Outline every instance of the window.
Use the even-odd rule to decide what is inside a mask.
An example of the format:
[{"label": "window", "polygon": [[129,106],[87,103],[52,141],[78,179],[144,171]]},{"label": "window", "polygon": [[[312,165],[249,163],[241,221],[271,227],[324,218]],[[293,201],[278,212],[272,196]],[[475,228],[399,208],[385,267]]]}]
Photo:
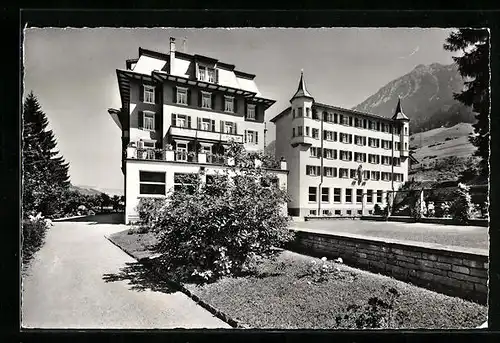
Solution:
[{"label": "window", "polygon": [[382,172],[382,181],[390,181],[390,173],[384,172]]},{"label": "window", "polygon": [[184,191],[190,194],[194,193],[194,186],[197,175],[192,173],[174,173],[174,191]]},{"label": "window", "polygon": [[255,120],[256,116],[255,108],[255,104],[248,104],[247,107],[247,119]]},{"label": "window", "polygon": [[335,215],[341,215],[341,210],[336,210],[334,211]]},{"label": "window", "polygon": [[211,93],[206,92],[202,92],[202,108],[206,108],[211,109],[212,107],[212,102]]},{"label": "window", "polygon": [[309,134],[309,127],[306,126],[305,129],[305,136],[307,136],[308,138]]},{"label": "window", "polygon": [[336,168],[330,167],[324,167],[324,176],[329,177],[335,177],[336,175]]},{"label": "window", "polygon": [[378,155],[370,154],[369,153],[368,158],[369,163],[378,164],[377,159],[378,161]]},{"label": "window", "polygon": [[224,96],[225,102],[225,112],[228,112],[233,113],[234,111],[234,97]]},{"label": "window", "polygon": [[370,171],[363,171],[363,176],[364,180],[370,180]]},{"label": "window", "polygon": [[297,112],[297,117],[303,117],[303,109],[302,107],[298,107]]},{"label": "window", "polygon": [[332,113],[326,113],[326,116],[324,116],[324,121],[332,123],[333,121],[334,123],[334,117]]},{"label": "window", "polygon": [[226,121],[221,121],[221,131],[226,134],[236,134],[236,125],[234,122]]},{"label": "window", "polygon": [[346,200],[345,198],[346,203],[352,203],[352,189],[348,188],[347,188],[345,194]]},{"label": "window", "polygon": [[360,215],[362,215],[362,210],[357,210],[357,214]]},{"label": "window", "polygon": [[324,157],[328,159],[333,159],[333,150],[331,149],[324,149]]},{"label": "window", "polygon": [[155,103],[155,87],[146,85],[144,85],[144,103]]},{"label": "window", "polygon": [[166,179],[166,172],[161,172],[139,171],[139,179],[140,183],[139,186],[140,190],[140,194],[149,195],[165,195]]},{"label": "window", "polygon": [[200,121],[199,131],[200,130],[207,131],[211,131],[213,125],[212,124],[212,120],[207,118],[202,118]]},{"label": "window", "polygon": [[323,210],[323,215],[327,216],[331,216],[331,211],[329,210]]},{"label": "window", "polygon": [[215,83],[216,82],[215,69],[209,68],[208,69],[208,82],[213,83]]},{"label": "window", "polygon": [[315,128],[313,128],[312,131],[312,138],[317,139],[319,139],[319,130]]},{"label": "window", "polygon": [[350,169],[350,178],[357,178],[357,170],[355,169]]},{"label": "window", "polygon": [[349,143],[349,135],[345,133],[340,133],[340,141],[343,143]]},{"label": "window", "polygon": [[187,143],[177,143],[176,148],[176,160],[179,161],[187,161],[188,154],[188,150]]},{"label": "window", "polygon": [[377,190],[377,203],[382,203],[382,190]]},{"label": "window", "polygon": [[322,192],[321,196],[322,200],[320,201],[325,202],[329,202],[329,188],[325,187],[327,188],[322,188]]},{"label": "window", "polygon": [[355,144],[358,145],[363,145],[363,138],[365,137],[359,136],[354,135],[356,136],[354,136],[355,140]]},{"label": "window", "polygon": [[295,137],[295,128],[292,128],[292,137]]},{"label": "window", "polygon": [[153,131],[155,130],[155,114],[152,112],[144,111],[143,114],[143,129]]},{"label": "window", "polygon": [[408,129],[405,125],[404,130],[404,134],[407,135],[408,135]]},{"label": "window", "polygon": [[302,126],[298,126],[297,131],[297,136],[301,137],[302,135],[303,137],[303,128]]},{"label": "window", "polygon": [[317,188],[315,187],[309,187],[309,192],[308,196],[309,202],[316,202],[317,200]]},{"label": "window", "polygon": [[358,162],[364,162],[366,158],[366,154],[364,153],[357,153],[353,154],[355,155],[355,161]]},{"label": "window", "polygon": [[306,108],[306,117],[310,117],[310,108]]},{"label": "window", "polygon": [[401,164],[401,159],[399,158],[395,158],[393,159],[394,165],[395,166],[400,166]]},{"label": "window", "polygon": [[363,190],[361,189],[357,189],[356,192],[356,202],[358,203],[362,203],[363,197]]},{"label": "window", "polygon": [[345,151],[341,150],[340,153],[340,159],[344,161],[351,161],[352,159],[352,152],[350,151]]},{"label": "window", "polygon": [[190,127],[189,122],[190,124],[190,117],[189,117],[185,115],[177,115],[176,118],[175,126],[184,128],[188,128]]},{"label": "window", "polygon": [[310,157],[319,157],[318,154],[318,152],[319,148],[315,147],[310,147]]},{"label": "window", "polygon": [[339,171],[339,177],[342,178],[348,178],[348,169],[344,168],[340,168]]},{"label": "window", "polygon": [[406,143],[404,143],[404,150],[408,150],[408,144]]},{"label": "window", "polygon": [[315,176],[319,176],[321,171],[320,168],[320,166],[316,166],[306,165],[306,175]]},{"label": "window", "polygon": [[341,189],[339,188],[334,188],[334,202],[339,203],[341,202]]},{"label": "window", "polygon": [[180,104],[187,105],[187,88],[177,87],[177,91],[176,100],[177,104]]},{"label": "window", "polygon": [[295,118],[295,109],[292,110],[293,118]]},{"label": "window", "polygon": [[346,210],[346,215],[352,215],[352,210]]},{"label": "window", "polygon": [[369,121],[370,125],[370,129],[372,130],[376,130],[377,128],[377,123],[374,121]]},{"label": "window", "polygon": [[254,144],[258,144],[258,132],[256,131],[246,130],[245,143]]},{"label": "window", "polygon": [[205,81],[206,79],[206,67],[204,66],[199,66],[198,69],[199,73],[198,75],[198,79],[201,81]]},{"label": "window", "polygon": [[309,213],[310,215],[314,215],[315,216],[317,212],[316,210],[310,210]]},{"label": "window", "polygon": [[324,134],[324,139],[326,140],[333,141],[334,139],[334,135],[332,131],[326,131],[325,129]]},{"label": "window", "polygon": [[342,124],[345,125],[349,126],[350,117],[348,116],[342,116]]},{"label": "window", "polygon": [[367,190],[367,203],[373,203],[373,190]]}]

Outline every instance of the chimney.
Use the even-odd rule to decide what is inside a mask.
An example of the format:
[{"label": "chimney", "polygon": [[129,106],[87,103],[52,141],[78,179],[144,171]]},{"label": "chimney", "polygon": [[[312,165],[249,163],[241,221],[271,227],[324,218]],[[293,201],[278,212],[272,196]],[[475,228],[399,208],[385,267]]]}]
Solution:
[{"label": "chimney", "polygon": [[175,38],[171,37],[170,38],[170,74],[173,74],[174,67],[173,69],[174,64],[176,47],[175,46]]}]

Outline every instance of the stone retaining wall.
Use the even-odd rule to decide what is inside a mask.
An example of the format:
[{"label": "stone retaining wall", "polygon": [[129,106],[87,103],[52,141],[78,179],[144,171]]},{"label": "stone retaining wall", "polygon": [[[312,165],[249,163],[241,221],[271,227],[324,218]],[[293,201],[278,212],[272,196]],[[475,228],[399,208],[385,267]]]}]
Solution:
[{"label": "stone retaining wall", "polygon": [[488,284],[488,254],[470,249],[440,246],[432,244],[407,242],[383,239],[360,237],[355,235],[331,234],[301,231],[296,231],[296,240],[290,245],[288,249],[319,257],[326,256],[330,258],[341,257],[347,265],[379,273],[435,291],[453,296],[457,296],[483,304],[487,304]]}]

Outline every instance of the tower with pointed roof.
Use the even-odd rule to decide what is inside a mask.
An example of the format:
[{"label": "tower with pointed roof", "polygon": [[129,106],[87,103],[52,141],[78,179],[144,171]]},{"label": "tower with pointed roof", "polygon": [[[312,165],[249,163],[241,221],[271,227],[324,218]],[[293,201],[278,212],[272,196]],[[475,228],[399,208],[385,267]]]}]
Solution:
[{"label": "tower with pointed roof", "polygon": [[401,102],[401,98],[398,98],[397,106],[394,114],[392,118],[396,123],[397,126],[398,124],[401,128],[400,133],[400,155],[403,159],[409,157],[409,119],[404,113],[402,109]]}]

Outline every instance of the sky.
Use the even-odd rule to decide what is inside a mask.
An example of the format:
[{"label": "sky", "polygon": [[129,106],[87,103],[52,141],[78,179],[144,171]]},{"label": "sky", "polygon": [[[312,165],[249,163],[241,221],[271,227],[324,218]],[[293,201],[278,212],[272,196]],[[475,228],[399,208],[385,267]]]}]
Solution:
[{"label": "sky", "polygon": [[[443,44],[452,29],[338,28],[312,29],[185,29],[155,28],[151,29],[87,28],[31,28],[24,31],[24,96],[30,91],[34,92],[49,120],[49,126],[56,136],[59,150],[70,166],[69,172],[72,184],[93,187],[113,193],[123,193],[123,175],[121,171],[121,132],[109,115],[107,108],[121,108],[116,72],[117,68],[125,69],[125,60],[138,57],[138,47],[167,53],[169,49],[169,37],[175,37],[179,52],[183,49],[182,40],[186,40],[185,52],[213,57],[223,62],[236,65],[236,69],[256,75],[255,81],[263,97],[277,100],[266,112],[266,122],[289,106],[289,100],[297,88],[301,70],[303,70],[307,88],[316,101],[350,109],[375,93],[387,83],[409,72],[418,65],[435,63],[452,64],[452,53],[443,50]],[[268,143],[275,138],[274,124],[268,123]]]}]

